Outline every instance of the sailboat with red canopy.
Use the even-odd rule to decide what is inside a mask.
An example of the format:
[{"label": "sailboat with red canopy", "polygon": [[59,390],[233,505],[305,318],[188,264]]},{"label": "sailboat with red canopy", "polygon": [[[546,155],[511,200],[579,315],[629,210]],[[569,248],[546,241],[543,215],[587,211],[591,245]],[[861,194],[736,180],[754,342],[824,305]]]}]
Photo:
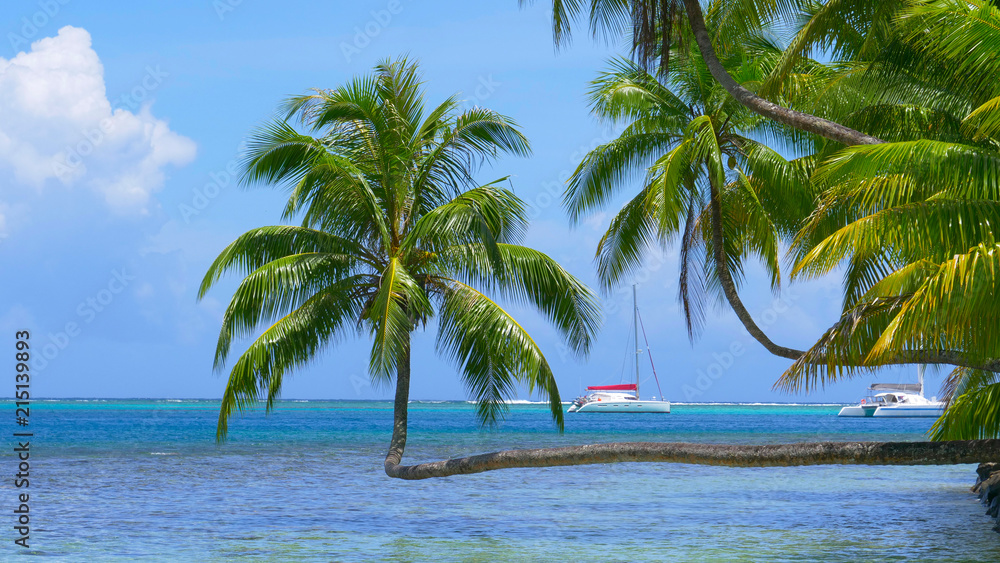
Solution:
[{"label": "sailboat with red canopy", "polygon": [[[587,394],[574,400],[567,412],[637,412],[670,413],[670,402],[662,400],[662,390],[660,394],[660,399],[639,400],[639,357],[642,353],[638,346],[638,334],[641,321],[638,312],[635,289],[633,284],[635,352],[635,383],[591,386],[586,387]],[[650,353],[650,363],[656,384],[659,391],[659,384]],[[646,346],[648,352],[648,340]]]},{"label": "sailboat with red canopy", "polygon": [[635,384],[620,384],[618,385],[594,386],[588,386],[587,389],[589,391],[628,391],[637,392],[639,387]]}]

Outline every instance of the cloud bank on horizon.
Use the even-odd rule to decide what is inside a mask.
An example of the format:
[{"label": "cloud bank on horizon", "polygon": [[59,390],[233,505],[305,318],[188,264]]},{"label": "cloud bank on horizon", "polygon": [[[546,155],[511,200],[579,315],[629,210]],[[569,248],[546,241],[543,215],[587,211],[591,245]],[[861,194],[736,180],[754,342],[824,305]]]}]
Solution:
[{"label": "cloud bank on horizon", "polygon": [[[123,214],[146,213],[152,194],[164,186],[166,166],[183,166],[193,161],[196,151],[196,142],[171,130],[167,122],[152,115],[150,96],[167,75],[155,67],[147,67],[145,76],[133,89],[114,104],[107,97],[103,65],[92,47],[90,34],[83,28],[67,26],[60,29],[55,37],[44,38],[32,43],[29,51],[19,53],[9,60],[0,57],[0,168],[12,171],[17,189],[32,188],[39,190],[81,186],[98,194],[114,212]],[[9,205],[0,201],[0,227],[8,225]],[[0,197],[7,199],[13,194],[4,192],[13,186],[0,186]]]}]

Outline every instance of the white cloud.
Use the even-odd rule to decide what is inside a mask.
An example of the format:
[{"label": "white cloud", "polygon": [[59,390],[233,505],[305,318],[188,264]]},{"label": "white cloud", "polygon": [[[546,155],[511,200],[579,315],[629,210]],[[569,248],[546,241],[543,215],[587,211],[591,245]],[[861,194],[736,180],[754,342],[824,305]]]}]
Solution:
[{"label": "white cloud", "polygon": [[100,193],[111,208],[120,212],[144,212],[152,193],[161,188],[165,180],[164,169],[167,165],[180,166],[192,161],[195,154],[195,142],[170,130],[167,122],[152,115],[149,104],[139,107],[163,81],[168,74],[157,67],[147,67],[144,75],[129,94],[118,100],[133,107],[114,107],[107,97],[102,64],[92,47],[90,34],[82,28],[66,26],[55,36],[34,42],[29,52],[21,52],[9,61],[0,57],[0,167],[10,168],[19,182],[40,189],[51,181],[69,187],[81,185]]}]

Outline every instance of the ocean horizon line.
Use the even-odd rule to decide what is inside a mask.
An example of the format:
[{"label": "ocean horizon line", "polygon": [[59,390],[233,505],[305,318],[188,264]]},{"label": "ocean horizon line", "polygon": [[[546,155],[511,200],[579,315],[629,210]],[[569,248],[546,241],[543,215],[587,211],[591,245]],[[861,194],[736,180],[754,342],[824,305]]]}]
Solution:
[{"label": "ocean horizon line", "polygon": [[[163,402],[208,402],[221,403],[221,399],[214,398],[112,397],[41,397],[31,399],[38,402],[105,402],[128,401]],[[670,401],[671,405],[682,406],[705,406],[709,405],[724,406],[840,406],[856,404],[852,402],[815,402],[741,401],[722,401],[678,402]],[[290,398],[286,399],[278,399],[276,403],[343,402],[392,403],[392,398],[380,399],[305,399]],[[468,399],[411,399],[408,403],[417,404],[476,404]],[[504,401],[510,405],[548,405],[548,401],[534,401],[518,399]],[[15,398],[4,397],[0,401],[15,402]],[[562,401],[562,405],[570,405],[573,401]]]}]

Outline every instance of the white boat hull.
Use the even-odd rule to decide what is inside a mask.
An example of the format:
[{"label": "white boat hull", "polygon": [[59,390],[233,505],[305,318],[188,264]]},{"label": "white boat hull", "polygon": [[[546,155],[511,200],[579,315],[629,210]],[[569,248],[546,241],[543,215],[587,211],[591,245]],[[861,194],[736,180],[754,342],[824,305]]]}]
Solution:
[{"label": "white boat hull", "polygon": [[838,415],[841,417],[872,417],[877,409],[877,406],[854,405],[852,406],[846,406],[842,408]]},{"label": "white boat hull", "polygon": [[912,418],[915,417],[938,418],[943,414],[944,406],[933,404],[932,405],[882,406],[877,407],[856,405],[843,407],[837,416],[844,417]]},{"label": "white boat hull", "polygon": [[943,404],[932,404],[928,405],[904,405],[882,406],[875,410],[873,416],[878,418],[897,417],[919,417],[938,418],[943,414],[944,410]]},{"label": "white boat hull", "polygon": [[667,401],[653,401],[629,400],[627,401],[594,401],[588,402],[580,406],[575,405],[571,406],[568,412],[607,412],[624,413],[628,412],[637,413],[670,413],[670,403]]}]

